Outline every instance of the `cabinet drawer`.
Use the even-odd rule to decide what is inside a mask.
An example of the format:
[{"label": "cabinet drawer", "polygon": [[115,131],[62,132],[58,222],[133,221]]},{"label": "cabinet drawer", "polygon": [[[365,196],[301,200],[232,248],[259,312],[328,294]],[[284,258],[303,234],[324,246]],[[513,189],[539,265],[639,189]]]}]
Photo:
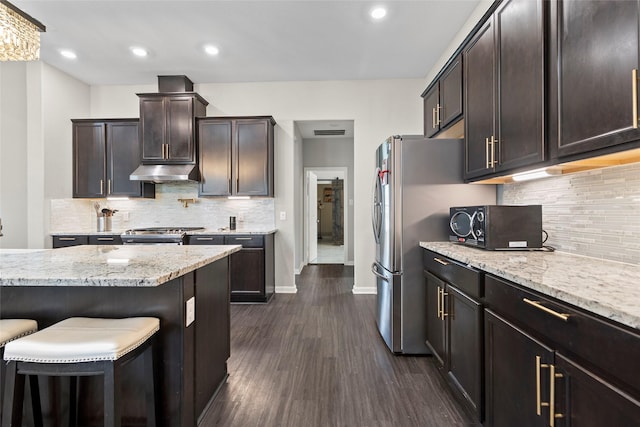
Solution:
[{"label": "cabinet drawer", "polygon": [[188,235],[187,238],[187,244],[192,245],[224,245],[224,236],[220,235]]},{"label": "cabinet drawer", "polygon": [[530,331],[561,352],[585,364],[604,377],[636,396],[640,396],[640,372],[631,361],[637,360],[640,355],[640,335],[632,332],[614,323],[597,317],[584,311],[557,300],[520,287],[510,282],[488,275],[485,279],[485,304]]},{"label": "cabinet drawer", "polygon": [[99,236],[91,235],[89,238],[89,245],[122,245],[122,240],[120,235]]},{"label": "cabinet drawer", "polygon": [[264,236],[260,235],[236,235],[232,236],[224,236],[224,243],[226,244],[241,245],[245,248],[260,248],[264,247]]},{"label": "cabinet drawer", "polygon": [[428,250],[424,250],[423,257],[423,264],[424,268],[446,281],[454,285],[467,294],[472,297],[479,298],[483,297],[483,273],[480,271],[462,264],[458,262],[436,253]]},{"label": "cabinet drawer", "polygon": [[74,236],[53,236],[53,248],[59,248],[80,245],[88,245],[88,235],[76,235]]}]

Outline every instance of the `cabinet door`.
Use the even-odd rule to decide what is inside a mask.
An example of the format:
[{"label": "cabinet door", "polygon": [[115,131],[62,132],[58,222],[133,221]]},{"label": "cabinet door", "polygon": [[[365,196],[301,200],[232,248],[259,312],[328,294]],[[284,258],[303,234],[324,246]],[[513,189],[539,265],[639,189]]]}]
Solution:
[{"label": "cabinet door", "polygon": [[549,402],[549,368],[541,368],[539,382],[536,377],[536,362],[538,356],[541,364],[550,365],[554,362],[552,350],[495,314],[490,310],[485,310],[485,388],[486,410],[485,427],[543,427],[548,425],[549,417],[549,406],[541,406],[538,412],[537,392],[538,386],[540,391],[540,402]]},{"label": "cabinet door", "polygon": [[82,122],[80,123],[73,123],[73,198],[80,198],[103,197],[106,195],[106,173],[105,124],[101,122]]},{"label": "cabinet door", "polygon": [[265,293],[264,286],[264,249],[252,248],[244,248],[238,252],[234,253],[230,256],[230,279],[231,297],[233,301],[240,301],[244,298],[255,299],[263,298]]},{"label": "cabinet door", "polygon": [[228,120],[213,120],[207,119],[198,121],[199,155],[199,163],[201,178],[199,193],[202,196],[227,196],[231,195],[232,165],[232,121]]},{"label": "cabinet door", "polygon": [[443,75],[440,80],[440,110],[437,116],[439,120],[440,129],[445,128],[463,114],[463,101],[462,56],[458,55],[454,61],[449,66]]},{"label": "cabinet door", "polygon": [[140,143],[137,122],[116,122],[112,123],[107,123],[107,165],[108,169],[107,180],[107,195],[118,196],[140,197],[142,194],[142,184],[138,181],[130,181],[129,176],[140,165]]},{"label": "cabinet door", "polygon": [[632,128],[632,70],[638,68],[639,33],[638,14],[638,1],[593,1],[577,0],[563,1],[557,0],[557,18],[551,21],[557,26],[558,62],[553,69],[557,71],[558,156],[581,153],[630,141],[640,139],[640,131]]},{"label": "cabinet door", "polygon": [[273,154],[273,127],[268,119],[240,119],[235,122],[234,163],[234,171],[235,181],[233,185],[233,193],[242,196],[272,196]]},{"label": "cabinet door", "polygon": [[454,377],[456,385],[462,389],[463,394],[474,410],[478,420],[482,419],[483,408],[482,403],[482,371],[483,367],[482,324],[482,305],[461,292],[453,286],[447,285],[447,296],[448,306],[445,313],[448,321],[449,365],[450,375]]},{"label": "cabinet door", "polygon": [[497,170],[507,170],[540,162],[545,159],[544,123],[544,17],[543,0],[506,0],[495,13],[495,26],[498,79],[497,106],[498,129],[496,150],[498,163]]},{"label": "cabinet door", "polygon": [[88,238],[88,245],[122,245],[122,240],[120,235],[90,235]]},{"label": "cabinet door", "polygon": [[187,238],[187,245],[224,245],[224,236],[220,235],[188,235]]},{"label": "cabinet door", "polygon": [[77,235],[75,236],[53,236],[52,246],[54,249],[59,248],[74,246],[83,245],[87,245],[89,242],[89,236],[85,235]]},{"label": "cabinet door", "polygon": [[481,176],[493,171],[493,166],[488,164],[489,158],[487,157],[490,137],[495,136],[495,122],[494,118],[495,106],[495,86],[496,82],[495,73],[495,51],[493,19],[490,18],[470,42],[463,54],[465,119],[465,178],[471,178]]},{"label": "cabinet door", "polygon": [[430,137],[436,134],[440,130],[440,126],[438,124],[437,118],[439,103],[439,84],[435,84],[431,90],[426,94],[423,101],[424,105],[424,133],[426,137]]},{"label": "cabinet door", "polygon": [[163,145],[166,141],[166,114],[164,97],[140,97],[140,130],[142,142],[142,161],[162,162],[164,159],[164,147]]},{"label": "cabinet door", "polygon": [[195,157],[193,127],[194,118],[193,107],[193,98],[190,96],[172,96],[166,98],[166,112],[167,140],[165,141],[168,145],[168,161],[171,163],[182,162],[189,163],[195,161]]},{"label": "cabinet door", "polygon": [[442,293],[445,289],[447,284],[426,270],[424,274],[425,280],[425,284],[427,288],[426,295],[427,300],[425,312],[426,320],[426,341],[433,354],[443,366],[447,365],[444,317],[440,313],[444,310]]},{"label": "cabinet door", "polygon": [[562,414],[564,419],[560,419],[563,425],[586,427],[615,426],[635,426],[640,422],[640,406],[638,402],[586,369],[560,354],[556,352],[556,370],[564,376],[556,380],[554,387],[556,391],[555,414]]}]

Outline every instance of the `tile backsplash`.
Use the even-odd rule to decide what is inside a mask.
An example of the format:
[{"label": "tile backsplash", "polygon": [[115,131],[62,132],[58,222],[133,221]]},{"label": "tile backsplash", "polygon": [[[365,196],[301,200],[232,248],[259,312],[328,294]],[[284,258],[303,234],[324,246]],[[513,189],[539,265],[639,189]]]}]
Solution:
[{"label": "tile backsplash", "polygon": [[543,208],[543,228],[549,233],[549,240],[545,243],[561,251],[593,257],[636,264],[640,263],[640,163],[571,174],[534,181],[505,184],[502,190],[502,204],[541,204]]},{"label": "tile backsplash", "polygon": [[[196,183],[169,183],[156,186],[156,199],[109,200],[105,199],[51,199],[50,229],[52,233],[79,233],[97,231],[96,215],[93,205],[94,201],[98,201],[102,207],[119,210],[113,216],[112,231],[119,232],[132,228],[162,226],[203,226],[207,228],[216,229],[229,226],[229,216],[237,216],[237,229],[258,230],[258,231],[275,229],[275,207],[273,198],[257,198],[246,200],[231,200],[224,198],[198,198]],[[178,198],[196,198],[197,203],[184,207]]]}]

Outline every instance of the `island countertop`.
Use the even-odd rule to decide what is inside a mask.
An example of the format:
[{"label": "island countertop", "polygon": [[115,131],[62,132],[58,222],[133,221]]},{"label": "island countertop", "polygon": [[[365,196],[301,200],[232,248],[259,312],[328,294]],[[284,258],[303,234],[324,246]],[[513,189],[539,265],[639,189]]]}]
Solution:
[{"label": "island countertop", "polygon": [[640,329],[640,287],[637,283],[640,279],[640,267],[635,265],[580,256],[559,252],[529,251],[488,251],[449,242],[420,242],[421,247],[437,253],[518,284],[633,328]]},{"label": "island countertop", "polygon": [[134,287],[157,286],[223,258],[241,249],[240,245],[194,246],[183,245],[85,245],[65,248],[22,252],[0,250],[0,286],[115,286]]}]

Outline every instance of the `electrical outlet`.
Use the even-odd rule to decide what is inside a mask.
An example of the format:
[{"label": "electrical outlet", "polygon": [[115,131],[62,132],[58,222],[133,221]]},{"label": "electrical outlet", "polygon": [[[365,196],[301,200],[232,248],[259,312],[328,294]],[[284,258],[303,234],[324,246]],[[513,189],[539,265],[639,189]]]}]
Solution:
[{"label": "electrical outlet", "polygon": [[280,219],[281,221],[285,221],[287,217],[286,212],[287,211],[281,211],[280,214]]},{"label": "electrical outlet", "polygon": [[186,303],[186,310],[185,327],[187,327],[192,324],[195,320],[195,297],[191,297]]},{"label": "electrical outlet", "polygon": [[130,213],[127,211],[123,211],[125,212],[121,212],[121,214],[123,221],[128,222],[130,219]]}]

